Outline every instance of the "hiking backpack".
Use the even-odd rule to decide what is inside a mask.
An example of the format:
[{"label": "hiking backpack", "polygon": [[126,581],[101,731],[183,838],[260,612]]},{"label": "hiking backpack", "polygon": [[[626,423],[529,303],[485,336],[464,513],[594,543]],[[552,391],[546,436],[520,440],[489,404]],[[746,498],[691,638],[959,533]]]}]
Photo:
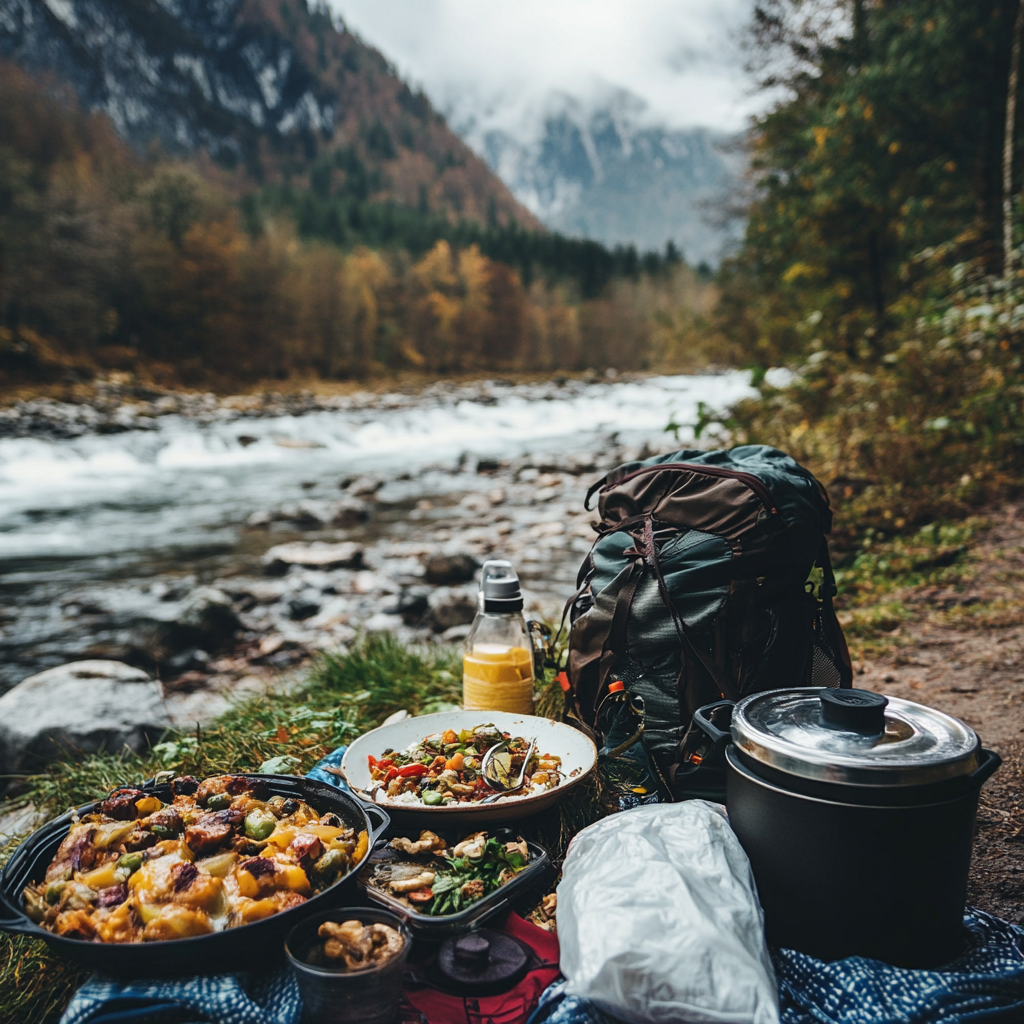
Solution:
[{"label": "hiking backpack", "polygon": [[568,714],[602,744],[601,706],[614,693],[641,696],[643,747],[664,796],[680,796],[682,744],[695,710],[719,700],[737,700],[751,692],[807,686],[851,686],[852,672],[848,650],[831,602],[836,590],[826,539],[832,520],[827,493],[817,480],[785,453],[771,447],[751,445],[724,451],[686,450],[620,466],[589,488],[585,508],[598,492],[598,538],[580,570],[575,595],[569,601]]}]

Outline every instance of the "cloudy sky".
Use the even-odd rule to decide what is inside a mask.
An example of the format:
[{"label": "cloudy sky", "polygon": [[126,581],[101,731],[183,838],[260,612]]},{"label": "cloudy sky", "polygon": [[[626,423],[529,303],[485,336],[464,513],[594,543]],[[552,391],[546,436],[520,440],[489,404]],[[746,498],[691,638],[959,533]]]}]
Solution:
[{"label": "cloudy sky", "polygon": [[351,29],[384,53],[408,81],[423,87],[436,106],[448,113],[457,128],[499,127],[521,137],[528,133],[552,95],[561,92],[586,101],[623,87],[646,101],[650,119],[671,127],[706,126],[729,131],[741,128],[756,105],[738,53],[737,36],[750,12],[751,0],[329,0]]}]

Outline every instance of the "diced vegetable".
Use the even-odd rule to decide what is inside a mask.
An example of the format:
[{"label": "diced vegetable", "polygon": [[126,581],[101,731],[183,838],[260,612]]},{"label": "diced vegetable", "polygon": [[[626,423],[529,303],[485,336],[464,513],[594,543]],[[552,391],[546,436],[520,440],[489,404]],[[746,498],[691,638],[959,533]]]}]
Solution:
[{"label": "diced vegetable", "polygon": [[223,810],[227,809],[231,804],[233,797],[228,793],[224,792],[210,796],[207,801],[207,806],[211,811]]},{"label": "diced vegetable", "polygon": [[93,838],[93,844],[97,849],[104,850],[113,846],[125,839],[136,827],[136,821],[116,821],[104,825],[99,828]]},{"label": "diced vegetable", "polygon": [[423,791],[422,796],[423,803],[428,806],[435,806],[440,805],[443,801],[442,793],[435,789],[428,789]]},{"label": "diced vegetable", "polygon": [[81,875],[81,881],[90,888],[98,890],[116,885],[119,880],[116,875],[118,862],[111,861],[98,868]]},{"label": "diced vegetable", "polygon": [[286,886],[291,890],[304,894],[309,892],[311,887],[307,876],[304,870],[298,866],[285,866],[283,872]]},{"label": "diced vegetable", "polygon": [[163,805],[161,801],[154,796],[148,796],[136,801],[135,806],[141,818],[152,814],[161,809]]},{"label": "diced vegetable", "polygon": [[258,808],[249,812],[245,818],[245,832],[248,837],[256,841],[263,841],[268,839],[277,827],[277,819],[269,812]]},{"label": "diced vegetable", "polygon": [[47,903],[53,905],[59,902],[60,897],[66,886],[66,882],[55,882],[48,885],[45,891],[45,899]]},{"label": "diced vegetable", "polygon": [[343,867],[345,860],[343,852],[339,850],[329,850],[315,862],[313,869],[314,873],[321,879],[328,879],[334,876]]},{"label": "diced vegetable", "polygon": [[367,832],[364,830],[359,833],[353,856],[353,862],[358,864],[366,854],[368,850],[369,837]]},{"label": "diced vegetable", "polygon": [[224,852],[197,862],[198,869],[213,877],[223,878],[227,876],[238,859],[238,855],[233,852]]},{"label": "diced vegetable", "polygon": [[133,852],[123,855],[118,861],[118,867],[127,870],[130,874],[142,867],[143,855],[139,852]]}]

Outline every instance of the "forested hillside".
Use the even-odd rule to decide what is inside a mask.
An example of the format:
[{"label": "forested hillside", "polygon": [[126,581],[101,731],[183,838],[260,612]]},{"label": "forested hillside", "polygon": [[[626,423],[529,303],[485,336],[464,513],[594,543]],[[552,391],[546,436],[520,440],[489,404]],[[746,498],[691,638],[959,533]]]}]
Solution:
[{"label": "forested hillside", "polygon": [[[346,199],[329,187],[282,186],[238,195],[194,163],[141,157],[120,139],[106,115],[87,114],[8,63],[0,67],[0,334],[0,375],[8,383],[86,379],[99,369],[125,370],[162,383],[233,387],[240,381],[295,376],[351,377],[402,369],[438,373],[616,366],[625,369],[658,365],[679,357],[679,310],[706,304],[709,291],[673,254],[648,256],[500,225],[419,216],[394,203],[370,203],[360,209],[376,217],[355,239],[337,227]],[[408,229],[386,233],[389,222]]]},{"label": "forested hillside", "polygon": [[733,435],[778,443],[814,467],[856,511],[859,523],[901,529],[939,514],[963,511],[1018,484],[1024,467],[1024,410],[1021,188],[1024,183],[1024,126],[1017,115],[1021,13],[1020,0],[803,0],[760,0],[749,40],[751,63],[765,87],[781,91],[783,98],[753,125],[751,140],[755,194],[743,248],[721,273],[723,295],[715,318],[720,337],[761,368],[786,363],[797,371],[796,383],[781,389],[763,385],[763,401],[747,403],[732,413]]},{"label": "forested hillside", "polygon": [[246,183],[309,185],[316,157],[328,157],[316,173],[334,180],[354,203],[389,200],[414,209],[419,206],[450,216],[540,227],[488,168],[448,127],[423,94],[408,89],[381,54],[336,23],[324,3],[301,0],[75,0],[0,0],[0,53],[37,77],[50,75],[69,85],[86,109],[107,114],[121,137],[142,152],[155,145],[172,157],[207,156],[234,189]]}]

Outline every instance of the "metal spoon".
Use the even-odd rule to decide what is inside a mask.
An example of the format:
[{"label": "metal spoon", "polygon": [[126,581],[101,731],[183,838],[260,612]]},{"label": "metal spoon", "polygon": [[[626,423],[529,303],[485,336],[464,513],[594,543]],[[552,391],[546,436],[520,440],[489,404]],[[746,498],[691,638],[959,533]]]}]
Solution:
[{"label": "metal spoon", "polygon": [[493,746],[486,751],[481,762],[481,772],[486,784],[499,792],[485,798],[480,803],[485,804],[494,802],[502,797],[520,791],[525,785],[525,772],[536,745],[536,738],[532,738],[517,777],[508,784],[496,777],[489,774],[488,769],[497,753],[503,748],[507,748],[509,740],[503,740]]}]

